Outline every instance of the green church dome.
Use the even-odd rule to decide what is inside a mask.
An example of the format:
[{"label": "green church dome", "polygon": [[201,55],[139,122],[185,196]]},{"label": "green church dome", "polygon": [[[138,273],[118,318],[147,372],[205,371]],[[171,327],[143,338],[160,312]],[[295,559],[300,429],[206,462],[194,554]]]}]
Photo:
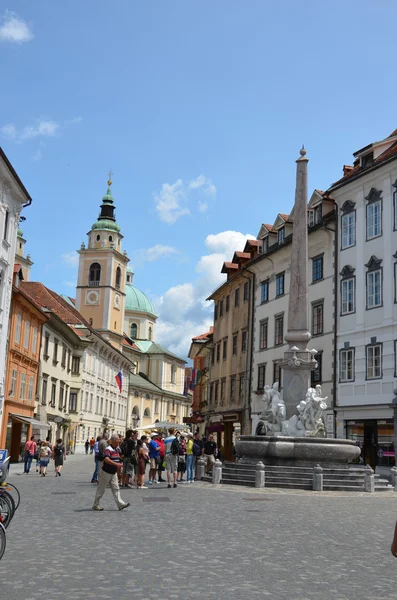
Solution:
[{"label": "green church dome", "polygon": [[117,232],[120,232],[120,226],[114,221],[113,221],[106,219],[102,219],[95,222],[92,226],[91,230],[109,230]]},{"label": "green church dome", "polygon": [[151,302],[144,293],[131,285],[127,284],[126,287],[126,293],[125,310],[130,311],[137,311],[145,313],[149,313],[153,315],[156,315],[154,308]]},{"label": "green church dome", "polygon": [[23,235],[23,233],[21,229],[19,227],[17,231],[17,236],[20,237],[24,236]]}]

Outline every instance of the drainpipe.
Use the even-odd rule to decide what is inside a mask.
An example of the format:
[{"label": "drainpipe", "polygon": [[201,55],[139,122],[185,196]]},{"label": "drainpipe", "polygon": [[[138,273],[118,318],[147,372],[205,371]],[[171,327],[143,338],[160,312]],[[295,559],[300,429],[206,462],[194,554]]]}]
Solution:
[{"label": "drainpipe", "polygon": [[337,353],[337,331],[338,309],[338,292],[339,288],[338,281],[338,260],[339,238],[338,207],[335,203],[336,222],[335,230],[324,225],[324,228],[334,233],[334,323],[333,354],[334,352],[333,361],[333,375],[332,379],[333,383],[334,400],[333,405],[334,435],[335,439],[337,437],[336,426],[336,418],[337,410],[336,412],[337,400],[337,370],[338,366]]},{"label": "drainpipe", "polygon": [[[248,399],[246,394],[247,388],[246,382],[244,382],[244,394],[243,411],[242,430],[242,434],[247,435],[246,429],[248,420],[250,422],[251,414],[251,391],[252,369],[253,345],[254,316],[255,302],[255,287],[256,273],[247,268],[241,271],[241,275],[252,283],[250,291],[251,302],[248,306],[248,327],[250,324],[250,336],[249,351],[247,351],[245,371],[246,376],[249,371],[248,386]],[[253,277],[245,277],[244,272],[250,273]],[[248,435],[252,432],[250,431]]]}]

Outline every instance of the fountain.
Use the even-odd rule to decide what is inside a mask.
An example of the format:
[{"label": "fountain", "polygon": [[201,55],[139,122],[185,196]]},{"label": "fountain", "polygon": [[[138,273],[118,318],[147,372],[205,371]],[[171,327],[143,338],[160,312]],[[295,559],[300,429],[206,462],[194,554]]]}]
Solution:
[{"label": "fountain", "polygon": [[279,384],[275,383],[273,387],[265,386],[263,397],[264,407],[256,431],[256,435],[242,436],[236,444],[236,452],[242,463],[257,463],[260,459],[265,465],[298,466],[313,466],[313,463],[326,467],[348,467],[348,463],[360,456],[360,450],[354,441],[341,439],[326,438],[325,429],[322,413],[327,407],[327,398],[323,398],[321,386],[310,387],[310,373],[317,367],[316,350],[309,350],[308,345],[311,339],[309,326],[307,273],[308,253],[307,204],[308,200],[307,171],[308,162],[306,151],[302,147],[297,164],[297,168],[291,258],[291,276],[289,296],[288,325],[285,340],[289,345],[281,364],[284,385],[282,397],[279,391]]}]

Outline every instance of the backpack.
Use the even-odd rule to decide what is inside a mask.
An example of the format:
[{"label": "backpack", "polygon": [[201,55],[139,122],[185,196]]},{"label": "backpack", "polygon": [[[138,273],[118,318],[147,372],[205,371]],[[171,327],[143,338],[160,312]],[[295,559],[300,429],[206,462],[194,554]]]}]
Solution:
[{"label": "backpack", "polygon": [[56,456],[60,456],[63,455],[63,445],[56,445],[54,449],[54,453]]},{"label": "backpack", "polygon": [[40,448],[40,457],[41,459],[45,459],[48,458],[48,448],[47,446]]},{"label": "backpack", "polygon": [[171,454],[174,455],[179,455],[180,444],[177,438],[176,438],[172,441],[171,448]]},{"label": "backpack", "polygon": [[127,453],[128,447],[127,440],[124,440],[120,446],[120,452],[122,456],[126,456],[126,451]]},{"label": "backpack", "polygon": [[194,456],[200,456],[202,452],[201,453],[201,448],[200,444],[195,441],[193,444],[193,452]]}]

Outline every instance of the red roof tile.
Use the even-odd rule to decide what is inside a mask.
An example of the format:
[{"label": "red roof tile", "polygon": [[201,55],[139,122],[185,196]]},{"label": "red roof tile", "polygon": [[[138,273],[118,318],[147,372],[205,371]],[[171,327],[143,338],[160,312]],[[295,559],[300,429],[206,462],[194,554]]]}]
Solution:
[{"label": "red roof tile", "polygon": [[250,245],[254,247],[261,247],[262,245],[262,240],[258,240],[256,239],[254,240],[247,240],[246,245]]},{"label": "red roof tile", "polygon": [[238,251],[236,251],[235,254],[238,258],[246,259],[250,259],[251,257],[250,253]]},{"label": "red roof tile", "polygon": [[69,304],[60,296],[39,282],[21,282],[21,289],[37,303],[42,308],[47,308],[53,312],[63,321],[69,325],[77,324],[82,325],[89,326],[88,322],[82,317],[78,311]]},{"label": "red roof tile", "polygon": [[193,341],[204,339],[205,339],[212,335],[214,331],[214,327],[212,326],[210,326],[210,331],[200,335],[193,337],[192,340]]},{"label": "red roof tile", "polygon": [[230,270],[237,270],[239,269],[239,265],[231,262],[224,262],[221,273],[224,273]]},{"label": "red roof tile", "polygon": [[14,268],[13,272],[16,273],[20,271],[21,267],[21,265],[19,264],[14,264]]}]

